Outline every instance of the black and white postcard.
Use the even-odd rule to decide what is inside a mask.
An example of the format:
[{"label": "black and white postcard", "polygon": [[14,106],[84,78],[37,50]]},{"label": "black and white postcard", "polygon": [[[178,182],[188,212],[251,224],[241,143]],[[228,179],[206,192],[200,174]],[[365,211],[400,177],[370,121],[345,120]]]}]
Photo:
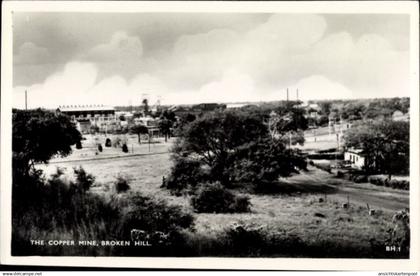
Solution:
[{"label": "black and white postcard", "polygon": [[9,264],[73,265],[178,268],[311,269],[416,270],[419,264],[419,169],[418,2],[137,2],[87,1],[43,2],[5,1],[2,10],[1,169],[1,262]]}]

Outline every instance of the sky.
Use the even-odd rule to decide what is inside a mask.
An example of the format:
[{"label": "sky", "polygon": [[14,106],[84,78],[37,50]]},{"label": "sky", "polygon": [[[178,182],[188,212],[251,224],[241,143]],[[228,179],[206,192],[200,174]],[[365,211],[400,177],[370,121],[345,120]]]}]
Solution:
[{"label": "sky", "polygon": [[296,99],[296,90],[301,100],[367,98],[409,96],[409,15],[363,14],[283,14],[261,13],[250,14],[214,13],[39,13],[15,13],[13,17],[13,107],[24,108],[24,90],[28,92],[28,107],[56,108],[60,105],[97,104],[112,105],[139,105],[145,96],[152,105],[160,100],[161,104],[185,104],[209,102],[232,102],[285,100],[288,87],[290,99]]}]

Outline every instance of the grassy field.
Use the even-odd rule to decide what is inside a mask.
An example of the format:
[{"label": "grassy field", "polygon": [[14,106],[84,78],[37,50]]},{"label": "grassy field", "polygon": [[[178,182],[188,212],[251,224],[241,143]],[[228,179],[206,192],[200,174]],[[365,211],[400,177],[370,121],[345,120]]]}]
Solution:
[{"label": "grassy field", "polygon": [[[384,241],[388,236],[387,230],[393,227],[392,217],[395,212],[409,206],[409,195],[407,191],[397,191],[389,188],[375,186],[367,183],[357,184],[341,179],[336,178],[332,175],[310,166],[308,172],[288,178],[282,179],[282,187],[285,191],[280,195],[249,195],[252,206],[250,213],[238,214],[194,214],[196,221],[196,235],[217,239],[218,235],[235,222],[258,225],[262,227],[269,232],[287,236],[296,236],[307,244],[323,241],[339,245],[363,248],[374,241]],[[97,184],[93,189],[96,193],[107,193],[111,191],[113,182],[116,176],[121,174],[130,179],[131,191],[139,191],[145,195],[164,199],[171,204],[183,206],[186,210],[193,212],[188,196],[180,197],[172,196],[168,191],[160,188],[162,177],[167,175],[171,166],[170,155],[165,153],[121,158],[107,159],[70,161],[72,157],[67,158],[69,162],[55,163],[45,166],[40,166],[47,175],[53,172],[57,166],[65,168],[70,175],[73,167],[82,166],[88,172],[96,176]],[[369,215],[366,203],[377,211],[374,215]],[[350,200],[350,208],[342,208],[342,204]]]}]

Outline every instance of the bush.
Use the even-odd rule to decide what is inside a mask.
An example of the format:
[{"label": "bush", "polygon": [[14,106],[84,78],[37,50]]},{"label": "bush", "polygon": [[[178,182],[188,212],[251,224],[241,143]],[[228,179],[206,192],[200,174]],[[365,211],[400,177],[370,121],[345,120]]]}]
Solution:
[{"label": "bush", "polygon": [[[30,183],[33,190],[30,196],[22,194],[20,190],[15,190],[13,202],[12,255],[70,255],[74,256],[139,255],[176,256],[184,253],[176,250],[183,241],[181,233],[186,230],[193,230],[194,224],[193,216],[183,210],[178,206],[170,206],[165,201],[151,199],[137,194],[113,194],[110,199],[87,192],[83,189],[77,189],[78,183],[94,182],[94,177],[79,168],[76,174],[76,183],[69,180],[60,169],[46,182],[37,175],[31,179],[42,184],[33,189],[35,183]],[[52,239],[93,240],[132,240],[130,234],[134,228],[146,232],[148,240],[152,243],[154,247],[114,247],[110,248],[98,247],[65,247],[61,246],[53,247],[35,247],[30,245],[30,240],[34,237],[47,240]],[[17,188],[22,185],[13,185]]]},{"label": "bush", "polygon": [[277,184],[280,176],[286,177],[299,172],[299,170],[306,170],[306,162],[299,151],[287,149],[281,142],[273,141],[270,139],[261,139],[253,142],[245,144],[239,147],[236,153],[232,158],[234,159],[233,164],[228,172],[229,172],[230,180],[243,186],[248,184],[255,192],[264,192]]},{"label": "bush", "polygon": [[343,178],[345,176],[344,172],[340,171],[337,171],[337,177],[339,178]]},{"label": "bush", "polygon": [[112,146],[111,141],[111,139],[109,138],[107,138],[105,143],[105,147],[111,147]]},{"label": "bush", "polygon": [[262,227],[256,227],[252,225],[246,225],[239,223],[234,223],[231,227],[227,229],[224,235],[221,239],[226,241],[226,248],[235,255],[250,256],[257,256],[261,255],[260,250],[264,248],[267,243],[266,240],[267,234]]},{"label": "bush", "polygon": [[76,183],[77,187],[78,187],[84,191],[85,191],[89,190],[92,185],[93,185],[95,181],[95,177],[91,174],[86,173],[86,172],[81,166],[78,168],[74,168],[74,173],[76,177]]},{"label": "bush", "polygon": [[124,153],[128,153],[128,148],[126,144],[123,144],[122,149],[122,150]]},{"label": "bush", "polygon": [[101,144],[98,144],[98,151],[101,152],[103,151],[103,148]]},{"label": "bush", "polygon": [[195,210],[200,213],[225,213],[244,212],[248,212],[250,209],[250,205],[249,198],[244,196],[237,196],[217,182],[212,184],[207,184],[200,187],[196,193],[191,199],[191,203]]},{"label": "bush", "polygon": [[390,187],[396,189],[409,190],[409,181],[405,180],[401,180],[393,179],[389,180],[388,178],[377,176],[369,176],[368,181],[372,184],[380,186]]},{"label": "bush", "polygon": [[331,165],[328,163],[313,163],[313,167],[314,166],[319,169],[323,170],[331,174]]},{"label": "bush", "polygon": [[76,149],[82,149],[82,146],[81,141],[77,141],[76,144]]},{"label": "bush", "polygon": [[122,193],[128,191],[130,189],[129,182],[127,178],[122,176],[117,176],[117,178],[115,182],[114,183],[115,191],[118,193]]},{"label": "bush", "polygon": [[160,231],[166,234],[170,235],[170,240],[174,241],[177,236],[176,234],[183,229],[193,229],[194,219],[192,215],[182,210],[180,206],[168,205],[164,200],[154,200],[136,193],[125,198],[125,202],[129,202],[122,209],[123,216],[121,218],[117,232],[119,237],[122,239],[130,240],[131,230],[138,229],[150,233],[156,231]]},{"label": "bush", "polygon": [[174,164],[168,177],[162,184],[162,186],[170,190],[174,195],[180,195],[184,192],[188,192],[193,193],[198,183],[206,181],[207,179],[206,175],[202,169],[201,162],[187,158],[181,157],[176,157],[174,160]]}]

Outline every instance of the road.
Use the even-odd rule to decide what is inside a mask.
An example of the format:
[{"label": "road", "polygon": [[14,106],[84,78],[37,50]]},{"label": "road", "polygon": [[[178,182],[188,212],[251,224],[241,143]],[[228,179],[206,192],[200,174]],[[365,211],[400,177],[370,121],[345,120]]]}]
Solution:
[{"label": "road", "polygon": [[317,192],[327,194],[327,196],[346,203],[349,196],[350,203],[357,203],[357,204],[365,207],[367,203],[372,208],[385,209],[393,211],[397,211],[402,209],[409,208],[409,191],[394,189],[375,185],[368,183],[356,183],[343,179],[337,178],[333,175],[311,166],[309,166],[309,171],[286,179],[288,184],[298,186],[304,186],[308,192]]}]

